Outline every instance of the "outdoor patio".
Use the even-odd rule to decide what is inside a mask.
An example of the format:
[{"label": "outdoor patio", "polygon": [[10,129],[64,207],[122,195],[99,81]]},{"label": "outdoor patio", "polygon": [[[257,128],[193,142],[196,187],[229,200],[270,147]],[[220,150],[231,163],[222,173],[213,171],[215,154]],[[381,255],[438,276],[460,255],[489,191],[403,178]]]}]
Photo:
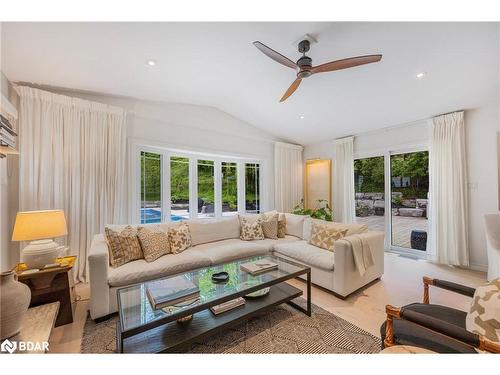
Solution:
[{"label": "outdoor patio", "polygon": [[[411,230],[423,230],[428,231],[428,222],[427,218],[418,217],[392,216],[393,237],[392,245],[408,248],[411,248]],[[384,231],[385,225],[385,217],[381,216],[371,215],[372,216],[360,217],[356,217],[356,222],[362,224],[366,224],[370,230],[377,230]]]}]

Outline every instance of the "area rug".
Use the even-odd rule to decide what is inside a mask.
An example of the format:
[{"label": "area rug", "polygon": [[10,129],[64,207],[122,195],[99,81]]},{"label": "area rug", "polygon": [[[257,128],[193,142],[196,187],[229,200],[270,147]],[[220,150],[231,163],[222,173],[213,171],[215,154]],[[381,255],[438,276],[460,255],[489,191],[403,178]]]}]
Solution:
[{"label": "area rug", "polygon": [[[307,316],[287,304],[283,304],[248,320],[211,337],[195,343],[186,349],[185,353],[219,353],[252,354],[295,353],[320,353],[355,354],[378,353],[381,349],[381,343],[380,339],[341,318],[314,305],[312,307],[312,317]],[[119,316],[115,315],[108,320],[97,324],[89,318],[85,324],[81,348],[81,353],[116,353],[116,324]]]}]

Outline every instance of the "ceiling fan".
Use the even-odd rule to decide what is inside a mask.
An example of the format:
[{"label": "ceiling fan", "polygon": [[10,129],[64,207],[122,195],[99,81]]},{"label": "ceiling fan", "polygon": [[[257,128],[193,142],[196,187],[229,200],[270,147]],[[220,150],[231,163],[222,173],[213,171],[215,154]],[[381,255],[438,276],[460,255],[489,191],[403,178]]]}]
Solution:
[{"label": "ceiling fan", "polygon": [[316,66],[312,66],[312,59],[306,55],[310,48],[310,40],[301,40],[298,45],[298,51],[303,54],[297,61],[296,63],[267,46],[259,41],[252,42],[259,50],[272,59],[284,65],[297,71],[297,77],[279,101],[283,102],[294,93],[299,86],[303,78],[306,78],[317,73],[327,72],[350,68],[361,65],[377,62],[381,60],[382,56],[381,54],[361,56],[354,57],[333,61]]}]

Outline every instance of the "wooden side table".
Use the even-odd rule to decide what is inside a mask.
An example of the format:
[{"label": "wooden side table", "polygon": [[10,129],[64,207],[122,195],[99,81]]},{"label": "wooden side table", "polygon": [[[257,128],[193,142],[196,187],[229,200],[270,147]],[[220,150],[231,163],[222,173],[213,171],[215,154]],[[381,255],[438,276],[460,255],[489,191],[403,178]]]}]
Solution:
[{"label": "wooden side table", "polygon": [[59,302],[59,312],[55,324],[56,327],[73,322],[73,315],[75,307],[74,289],[73,276],[70,274],[77,256],[67,256],[69,257],[59,258],[56,261],[60,266],[47,269],[42,269],[35,272],[28,272],[26,265],[23,263],[18,264],[13,270],[17,273],[18,281],[25,283],[31,289],[31,298],[30,307],[34,307],[53,302]]}]

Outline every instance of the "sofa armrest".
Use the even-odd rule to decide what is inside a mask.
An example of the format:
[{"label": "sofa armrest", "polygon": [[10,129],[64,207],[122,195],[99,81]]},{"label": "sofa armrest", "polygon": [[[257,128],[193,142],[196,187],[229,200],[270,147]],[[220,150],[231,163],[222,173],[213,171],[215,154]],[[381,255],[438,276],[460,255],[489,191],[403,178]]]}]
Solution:
[{"label": "sofa armrest", "polygon": [[105,316],[109,314],[109,287],[108,280],[109,258],[108,247],[103,234],[99,234],[94,237],[89,250],[88,259],[89,268],[90,290],[90,314],[93,320],[94,319]]},{"label": "sofa armrest", "polygon": [[369,231],[358,235],[365,238],[369,242],[374,262],[373,266],[368,268],[364,276],[361,277],[355,265],[352,249],[350,242],[344,239],[335,242],[334,258],[334,291],[341,296],[346,296],[373,280],[382,276],[384,272],[384,233],[377,231]]}]

